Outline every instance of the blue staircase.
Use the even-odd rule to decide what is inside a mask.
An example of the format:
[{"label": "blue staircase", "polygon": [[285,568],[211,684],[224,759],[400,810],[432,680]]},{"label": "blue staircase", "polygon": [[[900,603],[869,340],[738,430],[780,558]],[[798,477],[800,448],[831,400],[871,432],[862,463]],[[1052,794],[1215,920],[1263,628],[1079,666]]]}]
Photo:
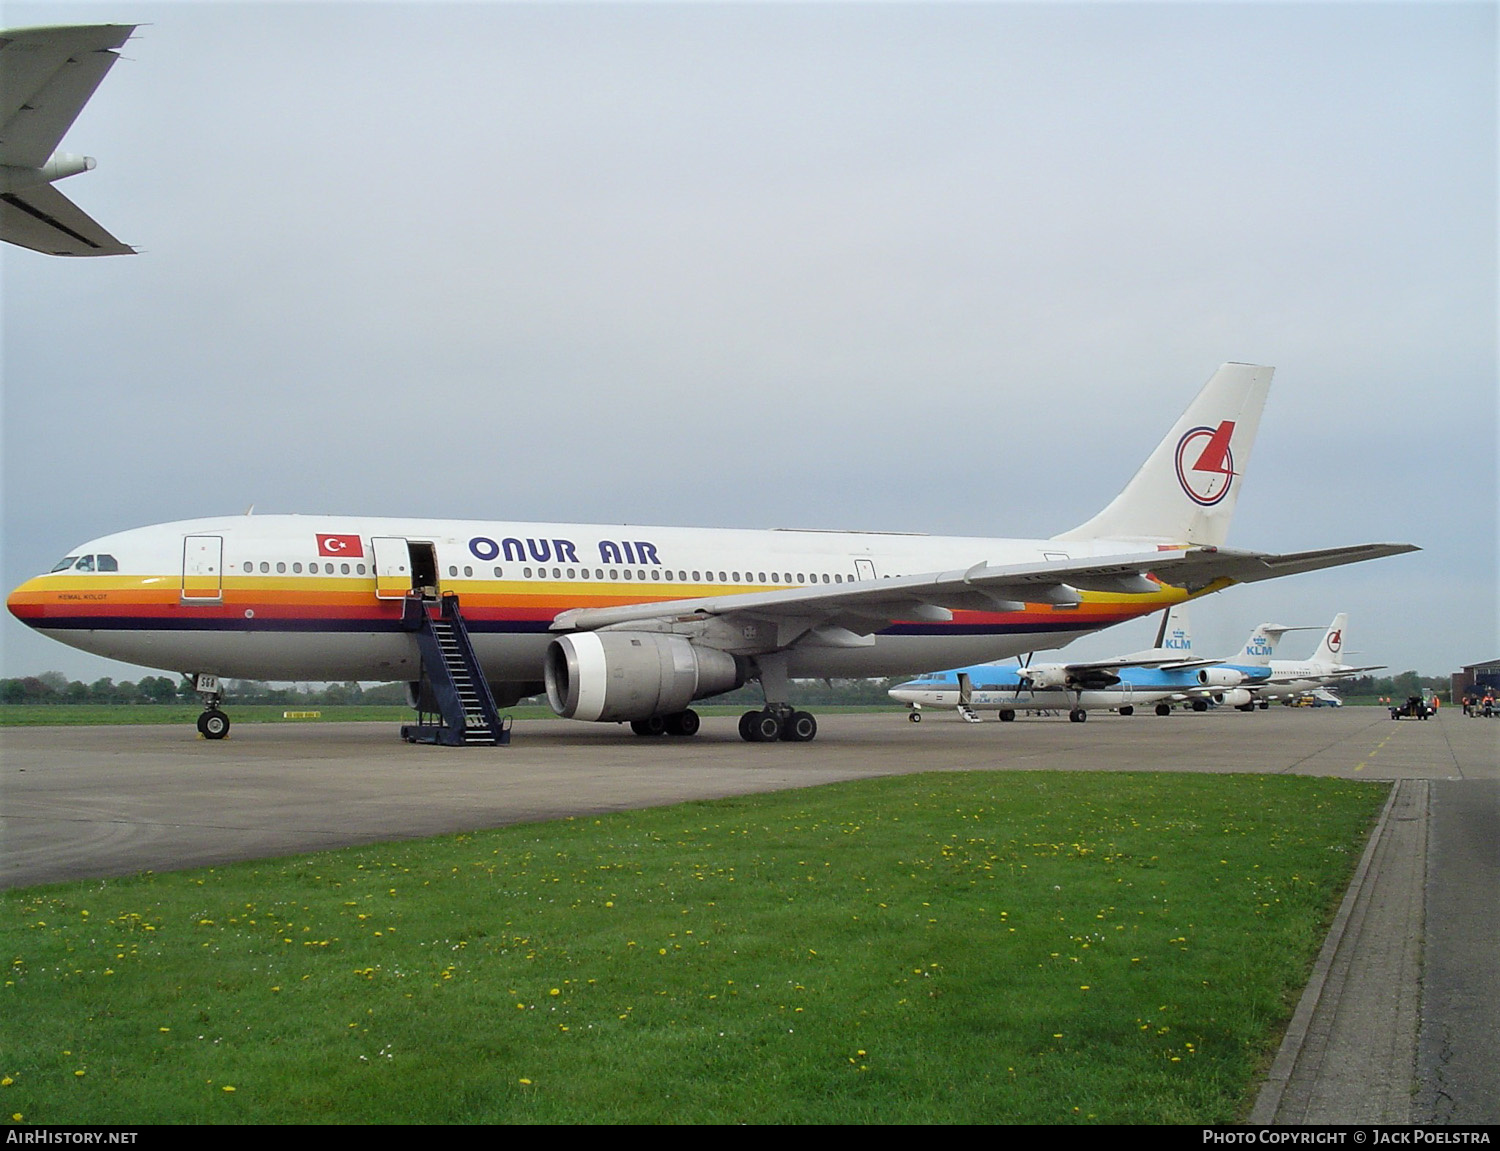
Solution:
[{"label": "blue staircase", "polygon": [[456,595],[443,595],[436,604],[413,595],[404,604],[402,628],[416,633],[421,657],[422,689],[419,693],[418,723],[402,726],[402,736],[407,742],[463,746],[502,746],[510,743],[511,718],[500,715],[474,652]]}]

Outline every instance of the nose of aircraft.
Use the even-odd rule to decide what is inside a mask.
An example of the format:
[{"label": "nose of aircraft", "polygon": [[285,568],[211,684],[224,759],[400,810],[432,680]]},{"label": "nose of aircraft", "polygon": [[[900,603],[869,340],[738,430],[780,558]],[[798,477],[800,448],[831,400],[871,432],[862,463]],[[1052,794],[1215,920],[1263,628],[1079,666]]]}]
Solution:
[{"label": "nose of aircraft", "polygon": [[34,578],[27,581],[9,593],[7,600],[7,608],[14,617],[30,626],[34,626],[41,615],[41,603],[37,587],[38,579]]}]

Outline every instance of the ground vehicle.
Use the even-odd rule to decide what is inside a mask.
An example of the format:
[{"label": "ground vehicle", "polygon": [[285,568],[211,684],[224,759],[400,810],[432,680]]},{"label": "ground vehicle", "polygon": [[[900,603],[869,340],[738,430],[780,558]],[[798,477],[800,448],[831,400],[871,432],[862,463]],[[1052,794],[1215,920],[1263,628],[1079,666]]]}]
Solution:
[{"label": "ground vehicle", "polygon": [[1435,713],[1435,709],[1425,702],[1421,695],[1414,695],[1409,697],[1403,705],[1390,707],[1391,719],[1412,718],[1417,718],[1425,720]]}]

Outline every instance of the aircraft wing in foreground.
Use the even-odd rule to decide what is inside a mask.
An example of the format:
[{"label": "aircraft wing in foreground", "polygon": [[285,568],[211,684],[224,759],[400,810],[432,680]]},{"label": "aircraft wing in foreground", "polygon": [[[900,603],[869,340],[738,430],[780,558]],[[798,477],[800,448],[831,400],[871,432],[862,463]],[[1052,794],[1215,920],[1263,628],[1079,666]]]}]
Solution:
[{"label": "aircraft wing in foreground", "polygon": [[94,158],[54,150],[119,56],[117,50],[129,37],[135,26],[102,25],[45,27],[0,32],[0,239],[44,254],[78,256],[133,254],[135,249],[119,241],[53,186],[56,181],[95,168]]}]

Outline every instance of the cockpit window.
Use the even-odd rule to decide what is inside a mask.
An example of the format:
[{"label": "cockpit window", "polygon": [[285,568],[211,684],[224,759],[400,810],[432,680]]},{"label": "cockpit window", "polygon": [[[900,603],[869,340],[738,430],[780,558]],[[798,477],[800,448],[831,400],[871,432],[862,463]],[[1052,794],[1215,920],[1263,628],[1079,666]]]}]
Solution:
[{"label": "cockpit window", "polygon": [[99,554],[97,557],[97,570],[101,572],[117,572],[119,569],[117,560],[114,556],[107,554]]},{"label": "cockpit window", "polygon": [[80,558],[76,565],[75,570],[82,572],[91,572],[95,570],[95,557],[91,555]]},{"label": "cockpit window", "polygon": [[64,571],[73,567],[79,557],[75,556],[68,556],[58,562],[50,571],[54,573]]}]

